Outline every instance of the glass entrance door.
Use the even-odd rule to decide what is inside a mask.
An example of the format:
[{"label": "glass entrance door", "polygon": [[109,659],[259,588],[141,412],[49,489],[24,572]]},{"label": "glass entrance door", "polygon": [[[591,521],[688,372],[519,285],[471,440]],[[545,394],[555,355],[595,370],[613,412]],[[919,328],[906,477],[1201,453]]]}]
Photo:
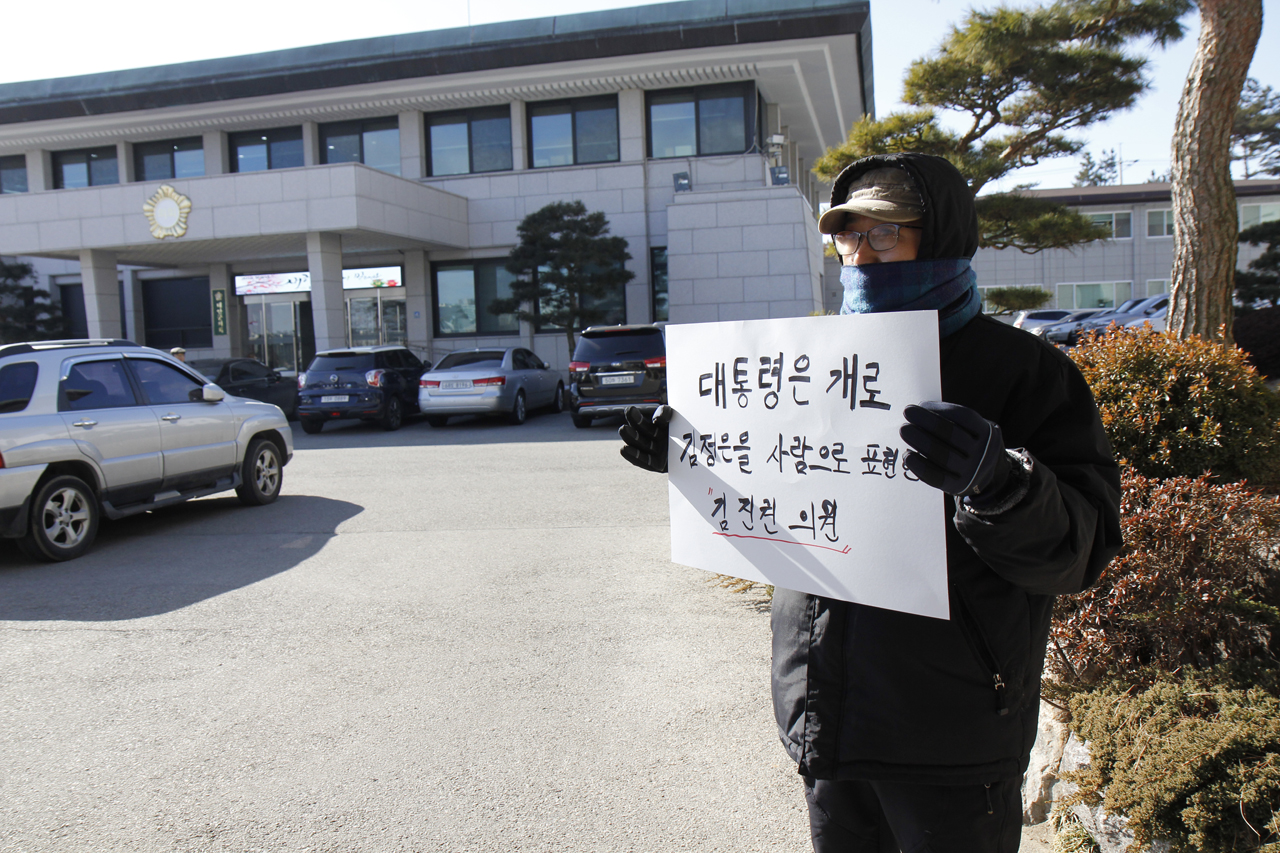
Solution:
[{"label": "glass entrance door", "polygon": [[314,329],[308,301],[271,301],[269,296],[249,297],[246,303],[249,355],[283,373],[294,373],[305,368],[315,353]]},{"label": "glass entrance door", "polygon": [[368,296],[351,297],[346,300],[347,330],[348,345],[353,346],[392,345],[404,345],[407,340],[405,302],[403,298],[384,297],[380,291]]}]

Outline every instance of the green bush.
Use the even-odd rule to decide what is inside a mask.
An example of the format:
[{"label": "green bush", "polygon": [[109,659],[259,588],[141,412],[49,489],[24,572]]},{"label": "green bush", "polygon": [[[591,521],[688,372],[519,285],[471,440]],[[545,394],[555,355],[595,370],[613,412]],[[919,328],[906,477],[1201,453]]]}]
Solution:
[{"label": "green bush", "polygon": [[1203,670],[1226,662],[1265,660],[1274,664],[1280,651],[1280,499],[1257,492],[1240,483],[1217,484],[1205,477],[1153,480],[1126,469],[1122,482],[1121,519],[1126,550],[1108,565],[1096,585],[1079,594],[1056,599],[1046,695],[1109,681],[1146,683],[1187,666]]},{"label": "green bush", "polygon": [[1280,482],[1280,396],[1271,391],[1240,350],[1196,337],[1183,340],[1149,330],[1111,330],[1101,336],[1088,337],[1071,353],[1092,389],[1117,458],[1147,477],[1198,476],[1209,471],[1221,481],[1250,480],[1264,485]]},{"label": "green bush", "polygon": [[1071,702],[1073,728],[1090,743],[1090,765],[1065,777],[1081,786],[1072,799],[1102,806],[1110,813],[1127,815],[1139,849],[1157,838],[1169,842],[1172,853],[1280,851],[1280,702],[1273,689],[1251,685],[1266,673],[1217,670],[1164,679],[1140,691],[1117,684],[1076,695]]}]

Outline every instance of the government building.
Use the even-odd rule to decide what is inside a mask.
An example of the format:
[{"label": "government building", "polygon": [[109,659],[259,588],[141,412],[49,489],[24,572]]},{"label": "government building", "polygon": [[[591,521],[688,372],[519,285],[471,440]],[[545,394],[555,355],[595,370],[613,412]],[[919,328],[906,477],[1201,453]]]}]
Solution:
[{"label": "government building", "polygon": [[191,357],[252,355],[281,371],[302,370],[317,349],[399,342],[433,362],[449,351],[478,346],[527,346],[562,370],[570,361],[562,331],[489,311],[492,301],[509,295],[512,277],[503,266],[522,218],[552,202],[576,200],[603,214],[629,245],[631,282],[596,305],[615,323],[689,322],[807,315],[839,296],[827,280],[815,212],[826,191],[809,174],[812,162],[863,114],[873,114],[869,4],[864,0],[689,0],[643,7],[368,39],[230,58],[0,86],[0,255],[32,261],[77,335],[129,339],[161,348],[183,345]]}]

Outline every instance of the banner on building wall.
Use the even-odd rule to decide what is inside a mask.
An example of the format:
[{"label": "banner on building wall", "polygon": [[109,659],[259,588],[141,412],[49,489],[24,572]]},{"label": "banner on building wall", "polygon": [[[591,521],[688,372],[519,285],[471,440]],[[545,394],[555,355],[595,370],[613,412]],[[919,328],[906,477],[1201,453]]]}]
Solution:
[{"label": "banner on building wall", "polygon": [[943,495],[917,479],[900,464],[905,447],[898,434],[905,405],[941,399],[937,314],[929,311],[675,325],[667,327],[668,398],[676,414],[670,426],[669,483],[672,559],[680,564],[813,594],[938,618],[949,618]]},{"label": "banner on building wall", "polygon": [[212,294],[213,322],[213,335],[223,336],[227,335],[227,298],[225,289],[213,289]]},{"label": "banner on building wall", "polygon": [[[311,282],[309,272],[301,272],[235,276],[235,292],[237,296],[301,292],[311,292]],[[379,287],[401,287],[403,283],[400,266],[342,270],[343,290]]]}]

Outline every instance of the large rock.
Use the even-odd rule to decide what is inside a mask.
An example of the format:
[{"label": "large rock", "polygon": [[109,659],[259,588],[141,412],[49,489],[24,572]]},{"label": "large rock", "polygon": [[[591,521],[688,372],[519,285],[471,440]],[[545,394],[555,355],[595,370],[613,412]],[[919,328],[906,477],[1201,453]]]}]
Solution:
[{"label": "large rock", "polygon": [[1030,762],[1023,783],[1023,824],[1030,825],[1041,823],[1048,819],[1055,798],[1054,793],[1061,771],[1060,765],[1069,735],[1065,712],[1043,701],[1040,705],[1037,738],[1030,757]]}]

